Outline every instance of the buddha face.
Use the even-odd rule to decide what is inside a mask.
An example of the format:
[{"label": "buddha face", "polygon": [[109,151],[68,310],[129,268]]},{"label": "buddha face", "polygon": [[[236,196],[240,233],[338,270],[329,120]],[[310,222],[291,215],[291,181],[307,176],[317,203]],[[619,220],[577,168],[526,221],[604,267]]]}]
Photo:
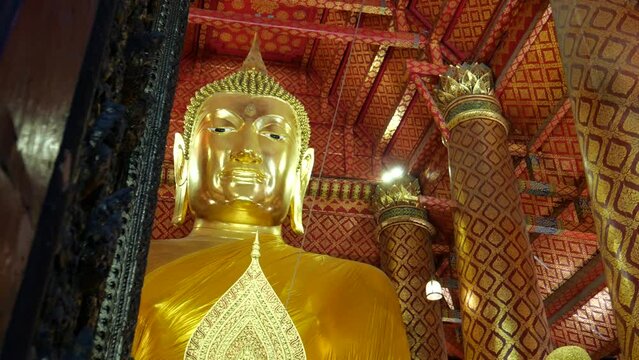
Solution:
[{"label": "buddha face", "polygon": [[[300,139],[293,109],[285,102],[277,98],[234,93],[218,93],[209,97],[200,108],[189,146],[189,157],[184,170],[188,184],[187,198],[191,209],[197,218],[213,221],[270,226],[282,223],[296,192],[303,191],[301,174],[308,166],[312,167],[312,153],[310,163],[302,161],[302,171],[298,170],[300,159]],[[176,180],[180,177],[176,165]]]}]

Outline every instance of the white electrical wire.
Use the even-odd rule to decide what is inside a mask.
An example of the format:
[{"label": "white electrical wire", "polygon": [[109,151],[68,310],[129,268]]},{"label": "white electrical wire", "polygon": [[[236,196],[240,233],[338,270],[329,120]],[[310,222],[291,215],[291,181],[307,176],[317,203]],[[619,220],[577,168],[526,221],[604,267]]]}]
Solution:
[{"label": "white electrical wire", "polygon": [[[354,51],[353,46],[356,41],[362,14],[362,10],[364,5],[364,0],[362,0],[356,23],[350,50],[347,57],[343,74],[341,79],[339,91],[334,113],[332,118],[331,125],[329,132],[317,178],[316,178],[320,183],[321,181],[325,164],[331,142],[332,135],[335,125],[346,77],[347,72],[346,71],[350,64],[351,57]],[[287,309],[289,303],[292,291],[294,287],[296,278],[300,263],[302,252],[298,254],[294,268],[293,275],[286,299],[285,306]],[[307,224],[313,224],[313,212],[316,196],[314,196],[309,209]],[[305,230],[300,247],[303,251],[308,232]]]}]

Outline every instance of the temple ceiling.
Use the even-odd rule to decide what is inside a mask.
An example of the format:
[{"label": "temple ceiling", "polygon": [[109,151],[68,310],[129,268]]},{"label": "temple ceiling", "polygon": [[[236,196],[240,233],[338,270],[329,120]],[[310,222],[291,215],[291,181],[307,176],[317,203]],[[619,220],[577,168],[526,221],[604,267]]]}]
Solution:
[{"label": "temple ceiling", "polygon": [[263,56],[271,75],[305,104],[312,123],[311,146],[316,150],[316,163],[306,202],[308,227],[306,237],[296,237],[288,230],[289,241],[308,250],[375,264],[379,262],[375,233],[375,218],[368,201],[383,170],[399,164],[420,179],[423,196],[419,199],[439,233],[434,244],[438,272],[451,294],[451,304],[441,301],[445,311],[448,354],[461,356],[461,333],[459,329],[455,264],[455,255],[451,253],[453,236],[447,150],[441,139],[448,135],[439,109],[433,98],[433,89],[447,65],[473,61],[484,62],[494,71],[496,94],[511,125],[509,144],[537,267],[538,285],[543,295],[555,345],[578,344],[595,356],[605,356],[617,352],[611,301],[605,285],[571,106],[567,93],[551,9],[547,0],[399,0],[395,1],[351,0],[199,0],[192,2],[169,133],[153,237],[157,239],[181,237],[189,232],[189,223],[176,229],[169,224],[173,204],[172,145],[174,132],[182,130],[185,107],[197,89],[236,70],[247,53],[254,33],[258,31]]}]

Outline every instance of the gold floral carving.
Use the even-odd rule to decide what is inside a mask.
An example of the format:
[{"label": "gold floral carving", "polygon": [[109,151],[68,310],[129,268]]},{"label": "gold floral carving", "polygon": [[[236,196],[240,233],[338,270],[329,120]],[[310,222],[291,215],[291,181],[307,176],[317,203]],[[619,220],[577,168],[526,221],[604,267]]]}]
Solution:
[{"label": "gold floral carving", "polygon": [[252,0],[251,3],[251,9],[261,14],[271,14],[278,8],[278,4],[276,1],[268,0]]},{"label": "gold floral carving", "polygon": [[440,76],[440,88],[436,93],[438,101],[444,106],[448,106],[451,102],[461,96],[474,95],[494,95],[492,76],[492,71],[486,65],[478,63],[469,64],[465,63],[461,65],[451,66],[448,71]]},{"label": "gold floral carving", "polygon": [[226,291],[203,318],[189,340],[184,356],[185,360],[251,359],[288,360],[307,359],[301,338],[289,314],[265,276],[259,263],[260,254],[258,237],[256,233],[251,262],[245,273]]},{"label": "gold floral carving", "polygon": [[403,205],[416,206],[418,201],[418,196],[420,193],[420,187],[416,178],[407,175],[389,183],[380,183],[376,188],[373,198],[373,205],[377,212],[390,207]]},{"label": "gold floral carving", "polygon": [[469,64],[465,63],[461,65],[451,66],[448,71],[440,76],[439,85],[435,92],[437,100],[443,111],[448,128],[451,129],[463,122],[473,119],[482,118],[499,122],[509,132],[509,124],[501,114],[501,105],[494,96],[494,84],[491,70],[487,65],[477,63]]}]

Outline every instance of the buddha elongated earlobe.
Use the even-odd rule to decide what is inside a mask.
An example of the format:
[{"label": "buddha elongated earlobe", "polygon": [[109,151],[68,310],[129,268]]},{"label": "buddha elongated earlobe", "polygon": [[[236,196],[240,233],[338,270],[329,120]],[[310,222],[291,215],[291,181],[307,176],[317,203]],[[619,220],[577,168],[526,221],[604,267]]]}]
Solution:
[{"label": "buddha elongated earlobe", "polygon": [[175,192],[175,205],[172,220],[173,224],[179,225],[183,223],[185,219],[188,206],[187,189],[188,191],[188,176],[185,155],[185,146],[183,138],[180,133],[176,133],[175,137],[173,153],[174,161],[174,170],[176,191]]},{"label": "buddha elongated earlobe", "polygon": [[293,192],[293,196],[290,207],[290,217],[291,227],[295,233],[300,234],[304,233],[303,220],[303,203],[305,194],[311,177],[314,160],[314,149],[308,148],[304,154],[299,169],[299,181],[296,182],[296,187]]}]

